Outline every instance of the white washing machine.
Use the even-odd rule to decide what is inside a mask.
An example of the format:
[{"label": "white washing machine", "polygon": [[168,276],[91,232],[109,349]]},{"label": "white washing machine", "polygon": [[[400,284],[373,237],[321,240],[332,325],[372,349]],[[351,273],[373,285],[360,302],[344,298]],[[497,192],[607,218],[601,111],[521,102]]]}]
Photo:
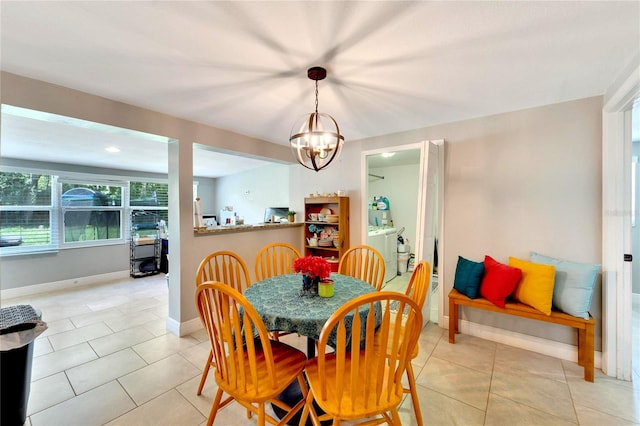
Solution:
[{"label": "white washing machine", "polygon": [[379,251],[384,259],[385,263],[385,274],[384,281],[385,283],[397,276],[397,228],[377,228],[369,231],[367,241],[369,245]]}]

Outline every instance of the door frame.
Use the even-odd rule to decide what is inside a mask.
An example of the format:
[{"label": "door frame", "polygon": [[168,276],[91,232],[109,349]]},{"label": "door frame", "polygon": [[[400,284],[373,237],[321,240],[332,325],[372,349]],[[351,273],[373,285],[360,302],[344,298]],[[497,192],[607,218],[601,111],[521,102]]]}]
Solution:
[{"label": "door frame", "polygon": [[[369,206],[368,191],[368,171],[367,156],[387,152],[420,149],[418,200],[416,231],[417,240],[414,239],[416,245],[414,249],[416,256],[423,257],[425,248],[421,237],[424,233],[425,223],[425,214],[424,207],[427,189],[426,174],[430,143],[437,147],[438,163],[438,187],[437,194],[438,216],[438,256],[439,260],[438,279],[439,283],[444,282],[444,215],[444,188],[445,142],[443,138],[437,140],[424,140],[416,143],[393,146],[363,151],[361,153],[361,227],[361,235],[365,241],[368,234],[368,210]],[[440,290],[438,300],[438,318],[439,324],[443,324],[444,318],[444,304],[445,296]]]},{"label": "door frame", "polygon": [[611,86],[605,95],[603,102],[602,123],[603,134],[602,149],[602,284],[603,288],[602,367],[604,373],[622,380],[631,381],[631,327],[632,306],[631,297],[631,265],[622,258],[626,252],[631,254],[631,110],[634,100],[640,96],[640,54],[634,59]]}]

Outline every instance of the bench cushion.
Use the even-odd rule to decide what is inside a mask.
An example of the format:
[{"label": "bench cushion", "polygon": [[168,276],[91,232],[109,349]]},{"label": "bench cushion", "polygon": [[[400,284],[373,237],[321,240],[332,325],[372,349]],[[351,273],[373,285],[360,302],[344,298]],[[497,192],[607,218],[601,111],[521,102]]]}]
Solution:
[{"label": "bench cushion", "polygon": [[484,272],[484,263],[471,261],[459,255],[454,280],[454,288],[461,293],[473,299],[479,297],[479,290],[482,280]]},{"label": "bench cushion", "polygon": [[589,319],[589,310],[594,288],[601,265],[597,264],[589,264],[573,262],[555,258],[532,252],[530,256],[530,260],[537,263],[541,263],[553,265],[556,269],[552,303],[555,308],[561,311],[574,316],[585,319]]},{"label": "bench cushion", "polygon": [[504,308],[505,304],[506,298],[511,295],[522,276],[522,270],[498,262],[486,254],[484,261],[485,272],[480,289],[480,294],[485,298],[499,307]]},{"label": "bench cushion", "polygon": [[554,286],[555,268],[553,265],[543,264],[531,262],[513,257],[509,257],[509,265],[517,268],[522,271],[522,278],[516,287],[513,294],[513,298],[518,301],[526,304],[540,311],[546,315],[551,315],[553,291]]}]

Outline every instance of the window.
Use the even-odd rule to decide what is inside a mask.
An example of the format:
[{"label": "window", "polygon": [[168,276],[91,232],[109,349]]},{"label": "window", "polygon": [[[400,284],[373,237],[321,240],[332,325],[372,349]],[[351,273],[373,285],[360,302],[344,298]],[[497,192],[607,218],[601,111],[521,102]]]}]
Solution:
[{"label": "window", "polygon": [[24,173],[0,172],[0,253],[13,252],[17,253],[49,250],[57,248],[57,219],[55,207],[55,196],[56,184],[55,177],[48,175],[36,173]]},{"label": "window", "polygon": [[123,197],[126,187],[124,183],[108,184],[91,184],[66,181],[61,184],[61,199],[60,204],[62,212],[63,246],[68,245],[74,246],[101,243],[123,242],[123,218],[124,214]]},{"label": "window", "polygon": [[168,225],[168,183],[140,181],[102,181],[88,176],[58,178],[58,176],[20,171],[0,171],[0,255],[42,252],[66,248],[124,243],[129,237],[131,212],[144,211],[157,214],[159,219]]},{"label": "window", "polygon": [[168,224],[168,184],[155,182],[131,181],[129,186],[130,194],[129,204],[132,212],[145,210],[154,213],[158,215],[159,220],[164,220],[165,224]]}]

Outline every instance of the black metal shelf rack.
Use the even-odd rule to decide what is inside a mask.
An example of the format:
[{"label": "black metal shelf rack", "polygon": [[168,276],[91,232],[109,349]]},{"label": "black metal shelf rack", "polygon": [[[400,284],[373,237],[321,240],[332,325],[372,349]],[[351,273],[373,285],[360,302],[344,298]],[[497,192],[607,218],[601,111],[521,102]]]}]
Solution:
[{"label": "black metal shelf rack", "polygon": [[134,211],[131,215],[130,267],[130,275],[135,278],[156,274],[160,272],[161,242],[159,231],[159,219],[156,213],[144,211]]}]

